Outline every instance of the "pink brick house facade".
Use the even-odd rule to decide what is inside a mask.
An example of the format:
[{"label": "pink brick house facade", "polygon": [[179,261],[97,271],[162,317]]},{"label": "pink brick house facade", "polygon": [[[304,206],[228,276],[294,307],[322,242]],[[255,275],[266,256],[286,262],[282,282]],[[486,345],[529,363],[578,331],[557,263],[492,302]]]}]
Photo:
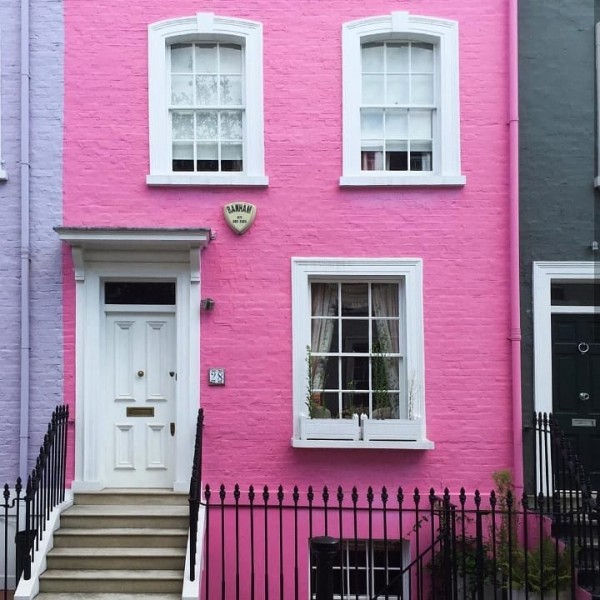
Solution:
[{"label": "pink brick house facade", "polygon": [[[203,478],[210,483],[332,485],[492,488],[491,473],[513,464],[509,303],[508,11],[506,3],[384,0],[282,3],[254,0],[235,6],[228,2],[144,2],[142,8],[113,0],[97,3],[65,1],[65,103],[63,224],[65,399],[75,410],[72,471],[75,489],[130,486],[186,488],[189,471],[195,411],[201,405],[206,413]],[[256,220],[244,235],[236,235],[224,222],[224,205],[243,202],[256,206]],[[308,418],[311,391],[329,419]],[[209,385],[209,369],[225,369],[224,385]],[[121,282],[168,284],[165,299],[155,285],[125,289]],[[154,417],[128,417],[127,408],[152,408]],[[354,413],[369,415],[382,431],[369,433],[370,418],[340,418]],[[311,345],[313,376],[308,384],[306,345]],[[374,371],[384,362],[385,383],[378,382]],[[136,395],[140,385],[148,392],[141,406]],[[214,310],[204,310],[202,299],[214,299]]]}]

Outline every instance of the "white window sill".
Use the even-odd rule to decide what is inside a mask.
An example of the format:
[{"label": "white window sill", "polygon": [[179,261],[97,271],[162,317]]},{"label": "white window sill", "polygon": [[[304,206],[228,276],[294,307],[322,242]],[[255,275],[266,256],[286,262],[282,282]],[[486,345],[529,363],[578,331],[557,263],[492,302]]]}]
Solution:
[{"label": "white window sill", "polygon": [[363,174],[349,175],[340,177],[340,187],[350,187],[391,186],[464,186],[466,183],[466,177],[462,175],[405,174],[400,175],[383,173],[374,175],[371,171],[369,174]]},{"label": "white window sill", "polygon": [[0,181],[6,181],[8,178],[7,174],[5,170],[0,169]]},{"label": "white window sill", "polygon": [[255,186],[259,186],[263,187],[268,186],[268,177],[259,175],[229,174],[191,174],[180,173],[176,174],[154,174],[147,175],[146,180],[147,185],[153,186],[244,186],[248,187]]},{"label": "white window sill", "polygon": [[292,438],[291,442],[293,447],[298,448],[319,448],[342,449],[363,449],[365,450],[378,449],[432,450],[435,446],[434,442],[428,440],[412,441],[368,441],[360,440],[356,441],[342,440],[307,440]]}]

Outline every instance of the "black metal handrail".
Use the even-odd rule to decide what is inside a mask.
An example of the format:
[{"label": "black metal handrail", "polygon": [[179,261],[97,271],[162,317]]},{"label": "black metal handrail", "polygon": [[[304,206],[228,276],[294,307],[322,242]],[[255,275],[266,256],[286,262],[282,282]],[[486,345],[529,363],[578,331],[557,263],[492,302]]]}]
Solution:
[{"label": "black metal handrail", "polygon": [[198,541],[198,523],[199,509],[201,502],[202,451],[202,445],[204,418],[204,412],[201,407],[198,412],[192,469],[189,492],[189,541],[190,563],[189,580],[195,581],[196,556]]},{"label": "black metal handrail", "polygon": [[12,499],[8,484],[4,485],[3,499],[5,534],[4,546],[5,550],[4,569],[4,597],[7,598],[8,552],[8,523],[10,510],[15,510],[16,534],[15,538],[16,552],[16,562],[15,569],[16,583],[22,575],[26,581],[31,578],[31,565],[42,541],[48,520],[53,509],[65,500],[67,433],[69,409],[65,404],[54,409],[34,467],[28,478],[24,497],[21,478],[18,478],[15,487],[15,495]]}]

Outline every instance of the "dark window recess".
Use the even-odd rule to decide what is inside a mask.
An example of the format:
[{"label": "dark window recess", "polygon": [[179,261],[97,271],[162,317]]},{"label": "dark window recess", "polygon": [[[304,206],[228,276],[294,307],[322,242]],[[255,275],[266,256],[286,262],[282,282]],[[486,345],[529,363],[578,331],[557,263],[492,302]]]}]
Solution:
[{"label": "dark window recess", "polygon": [[105,304],[148,305],[175,305],[176,301],[175,282],[105,282]]},{"label": "dark window recess", "polygon": [[600,284],[596,283],[552,283],[551,288],[551,304],[555,306],[600,306]]}]

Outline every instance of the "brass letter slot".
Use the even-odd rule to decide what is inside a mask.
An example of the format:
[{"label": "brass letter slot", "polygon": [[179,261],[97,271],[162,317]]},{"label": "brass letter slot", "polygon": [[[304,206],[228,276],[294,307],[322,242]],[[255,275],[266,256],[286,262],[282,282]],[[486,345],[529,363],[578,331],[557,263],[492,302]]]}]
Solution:
[{"label": "brass letter slot", "polygon": [[154,417],[154,407],[126,407],[126,417]]}]

